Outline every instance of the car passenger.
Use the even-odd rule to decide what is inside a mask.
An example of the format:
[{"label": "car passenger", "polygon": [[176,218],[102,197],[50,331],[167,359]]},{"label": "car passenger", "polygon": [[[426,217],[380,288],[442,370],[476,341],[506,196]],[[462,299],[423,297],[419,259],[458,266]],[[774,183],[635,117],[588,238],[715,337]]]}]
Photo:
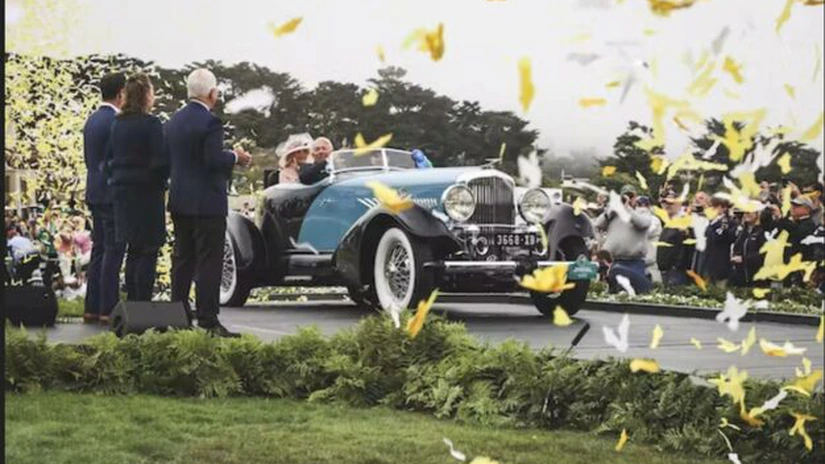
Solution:
[{"label": "car passenger", "polygon": [[301,184],[314,184],[325,178],[329,175],[327,159],[334,149],[332,143],[327,137],[319,137],[312,143],[312,154],[313,162],[301,165],[299,175]]},{"label": "car passenger", "polygon": [[311,139],[307,140],[308,136],[295,136],[291,135],[285,145],[285,153],[280,157],[279,164],[280,168],[279,179],[279,184],[298,183],[300,180],[299,170],[301,165],[305,163],[310,153],[311,144]]}]

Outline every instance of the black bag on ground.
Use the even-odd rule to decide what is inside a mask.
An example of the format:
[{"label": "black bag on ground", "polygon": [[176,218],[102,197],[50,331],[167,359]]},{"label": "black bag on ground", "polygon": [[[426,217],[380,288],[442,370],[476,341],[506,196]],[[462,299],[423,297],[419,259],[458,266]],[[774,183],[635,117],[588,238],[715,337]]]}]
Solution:
[{"label": "black bag on ground", "polygon": [[119,337],[132,333],[139,334],[149,329],[155,329],[161,331],[168,329],[185,329],[190,327],[190,320],[182,302],[152,302],[120,301],[115,307],[110,315],[110,329]]}]

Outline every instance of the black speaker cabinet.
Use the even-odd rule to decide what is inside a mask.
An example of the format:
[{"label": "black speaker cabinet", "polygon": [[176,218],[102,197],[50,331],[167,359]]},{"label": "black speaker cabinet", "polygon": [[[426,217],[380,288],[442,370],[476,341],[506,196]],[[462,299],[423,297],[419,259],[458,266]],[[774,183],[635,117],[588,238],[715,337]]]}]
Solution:
[{"label": "black speaker cabinet", "polygon": [[185,329],[190,327],[190,321],[182,302],[148,302],[120,301],[110,315],[110,329],[119,337],[129,334],[140,334],[152,328],[162,331],[169,329]]},{"label": "black speaker cabinet", "polygon": [[24,286],[5,286],[4,316],[15,326],[37,327],[54,326],[58,310],[58,304],[54,292],[50,287],[28,285]]}]

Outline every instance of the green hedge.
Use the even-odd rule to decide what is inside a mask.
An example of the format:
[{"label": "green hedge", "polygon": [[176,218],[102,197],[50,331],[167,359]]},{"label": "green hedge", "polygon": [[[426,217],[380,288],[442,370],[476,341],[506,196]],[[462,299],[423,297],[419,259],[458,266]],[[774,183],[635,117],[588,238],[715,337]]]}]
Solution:
[{"label": "green hedge", "polygon": [[[532,351],[526,344],[510,341],[494,346],[482,344],[469,336],[463,326],[432,317],[417,338],[411,340],[386,317],[375,316],[364,319],[357,327],[326,338],[315,327],[268,344],[248,335],[238,339],[213,338],[200,331],[152,332],[119,340],[111,334],[102,334],[77,345],[51,344],[42,337],[34,339],[21,330],[7,328],[5,344],[5,385],[7,391],[58,390],[123,394],[139,392],[165,395],[215,397],[248,395],[305,399],[312,401],[341,402],[357,406],[383,405],[392,408],[430,412],[439,418],[453,418],[478,424],[573,429],[615,435],[625,427],[635,440],[652,443],[663,451],[724,457],[728,448],[717,430],[722,417],[742,427],[742,431],[724,430],[743,462],[797,463],[802,462],[825,462],[825,434],[822,392],[808,398],[792,393],[777,409],[764,414],[765,425],[756,429],[743,424],[729,397],[720,397],[716,389],[696,384],[688,375],[669,372],[657,374],[630,373],[627,361],[579,361],[555,355],[552,350]],[[777,393],[780,383],[750,381],[746,383],[748,407],[757,406]],[[788,436],[794,421],[790,411],[812,414],[819,419],[805,424],[814,441],[814,451],[808,452],[799,436]]]}]

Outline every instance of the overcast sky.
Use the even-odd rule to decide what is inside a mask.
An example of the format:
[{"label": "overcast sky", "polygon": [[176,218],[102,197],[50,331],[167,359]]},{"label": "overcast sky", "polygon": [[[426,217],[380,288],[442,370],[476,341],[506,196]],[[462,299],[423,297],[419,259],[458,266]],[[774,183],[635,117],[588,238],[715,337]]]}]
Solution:
[{"label": "overcast sky", "polygon": [[[796,5],[779,36],[773,28],[786,0],[703,0],[689,9],[673,12],[668,19],[652,15],[645,0],[627,0],[619,6],[616,0],[403,0],[331,0],[257,1],[144,0],[138,1],[81,0],[84,4],[73,52],[123,53],[154,61],[165,66],[178,66],[195,60],[218,59],[228,63],[248,61],[293,74],[309,88],[323,80],[349,81],[364,85],[380,66],[375,50],[380,43],[386,49],[387,63],[408,69],[408,79],[456,99],[479,100],[486,109],[512,110],[531,120],[531,126],[540,131],[540,144],[562,155],[573,149],[593,148],[603,157],[630,118],[649,123],[651,116],[641,84],[633,88],[624,103],[619,103],[620,89],[606,89],[605,83],[621,78],[629,66],[612,43],[630,43],[624,48],[631,59],[644,59],[658,69],[657,76],[648,76],[652,88],[675,98],[683,97],[692,76],[682,57],[689,51],[696,60],[726,25],[731,29],[721,53],[743,63],[744,84],[736,85],[726,73],[706,98],[691,100],[703,116],[768,107],[768,124],[783,123],[802,128],[810,126],[823,109],[823,73],[813,80],[817,47],[822,56],[823,7]],[[418,27],[434,28],[443,21],[446,50],[441,62],[433,62],[424,53],[400,49],[405,36]],[[524,55],[532,59],[536,96],[529,113],[523,115],[518,100],[517,60]],[[267,30],[267,22],[282,23],[299,15],[305,19],[295,33],[277,39]],[[568,53],[598,53],[603,57],[585,67],[565,59]],[[607,106],[584,109],[576,104],[581,97],[606,97]],[[796,87],[795,101],[784,91],[784,83]],[[740,101],[724,95],[723,88],[741,95]],[[592,39],[576,43],[572,38],[588,33]],[[667,126],[670,138],[679,132],[671,123]]]}]

